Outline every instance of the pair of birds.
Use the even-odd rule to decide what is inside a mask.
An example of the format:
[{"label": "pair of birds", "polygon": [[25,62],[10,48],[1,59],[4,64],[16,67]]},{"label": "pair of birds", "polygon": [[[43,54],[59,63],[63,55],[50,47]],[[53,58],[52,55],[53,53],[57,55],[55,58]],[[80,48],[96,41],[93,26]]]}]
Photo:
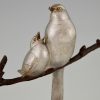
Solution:
[{"label": "pair of birds", "polygon": [[[44,39],[42,39],[40,38],[40,34],[38,33],[34,36],[30,44],[31,44],[31,47],[29,51],[26,55],[22,66],[22,69],[18,71],[23,75],[21,76],[35,76],[40,74],[45,71],[48,67],[54,67],[52,68],[60,67],[67,63],[70,59],[74,51],[76,38],[76,31],[74,26],[67,12],[67,11],[63,5],[59,4],[55,4],[50,7],[49,8],[50,12],[51,11],[49,23],[48,23],[45,31],[45,35]],[[51,99],[54,100],[63,100],[63,78],[64,68],[53,73],[52,91],[52,95]]]}]

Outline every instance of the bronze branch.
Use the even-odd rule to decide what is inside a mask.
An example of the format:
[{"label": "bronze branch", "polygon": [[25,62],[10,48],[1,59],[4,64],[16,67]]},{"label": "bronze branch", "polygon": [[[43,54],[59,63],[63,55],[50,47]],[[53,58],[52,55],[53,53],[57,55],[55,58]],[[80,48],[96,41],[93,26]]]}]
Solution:
[{"label": "bronze branch", "polygon": [[65,67],[68,66],[68,65],[73,63],[77,61],[85,56],[94,50],[97,50],[95,49],[100,48],[100,39],[97,39],[95,44],[91,45],[90,47],[86,47],[85,45],[81,47],[79,51],[75,56],[71,58],[69,62],[63,66],[62,66],[58,68],[54,68],[56,69],[52,68],[46,70],[46,71],[39,75],[34,77],[28,77],[30,76],[22,77],[18,77],[10,79],[7,79],[3,78],[4,73],[3,70],[7,62],[7,56],[4,56],[1,61],[0,64],[0,86],[9,85],[10,85],[21,82],[33,80],[44,76],[52,73],[55,71]]}]

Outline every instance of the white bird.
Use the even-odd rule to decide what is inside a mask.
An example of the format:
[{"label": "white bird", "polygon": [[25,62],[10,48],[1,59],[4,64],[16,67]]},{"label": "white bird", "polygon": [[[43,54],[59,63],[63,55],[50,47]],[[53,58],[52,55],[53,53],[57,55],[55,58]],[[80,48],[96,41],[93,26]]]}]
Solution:
[{"label": "white bird", "polygon": [[[54,68],[60,67],[67,63],[70,59],[74,51],[76,38],[76,31],[74,26],[67,12],[67,11],[63,5],[59,4],[54,4],[53,6],[49,7],[50,11],[51,11],[50,18],[49,22],[46,28],[45,35],[45,39],[46,43],[50,56],[50,66],[52,66]],[[61,69],[53,73],[52,91],[52,94],[51,99],[54,100],[63,100],[63,77],[64,69]]]},{"label": "white bird", "polygon": [[49,56],[48,51],[46,47],[43,43],[42,39],[40,39],[40,33],[37,33],[33,38],[31,41],[30,45],[31,47],[27,54],[26,55],[23,62],[22,69],[17,71],[24,77],[25,76],[35,76],[40,74],[45,71],[47,65],[49,60]]}]

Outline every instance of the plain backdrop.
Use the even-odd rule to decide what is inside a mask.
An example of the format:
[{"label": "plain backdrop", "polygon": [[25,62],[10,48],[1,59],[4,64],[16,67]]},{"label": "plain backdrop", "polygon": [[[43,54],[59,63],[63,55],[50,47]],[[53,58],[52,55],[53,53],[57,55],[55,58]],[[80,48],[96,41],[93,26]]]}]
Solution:
[{"label": "plain backdrop", "polygon": [[[89,46],[95,43],[95,41],[98,37],[100,40],[100,0],[0,0],[0,59],[4,56],[2,55],[7,55],[8,59],[8,61],[4,70],[5,71],[4,78],[13,78],[21,75],[16,70],[20,69],[25,55],[26,53],[29,49],[30,45],[30,41],[35,33],[39,31],[41,32],[42,37],[44,36],[45,28],[49,20],[49,16],[50,12],[48,9],[48,7],[55,3],[60,3],[64,5],[68,11],[69,14],[72,20],[75,25],[77,32],[77,40],[74,55],[78,52],[79,48],[83,45]],[[64,83],[64,100],[100,100],[100,49],[97,49],[82,59],[70,65],[65,68]],[[6,86],[0,87],[0,100],[50,100],[51,98],[51,82],[52,78],[51,75],[49,75],[38,79],[27,82],[18,83],[10,86]]]}]

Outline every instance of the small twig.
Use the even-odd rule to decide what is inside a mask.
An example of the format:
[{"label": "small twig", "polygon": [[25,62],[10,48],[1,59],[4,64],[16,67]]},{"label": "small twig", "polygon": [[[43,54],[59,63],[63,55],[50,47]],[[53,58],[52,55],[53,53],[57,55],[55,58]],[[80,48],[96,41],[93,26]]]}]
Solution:
[{"label": "small twig", "polygon": [[1,61],[0,64],[0,82],[2,79],[2,77],[4,73],[3,70],[5,66],[5,65],[7,62],[7,58],[8,57],[4,56]]},{"label": "small twig", "polygon": [[0,82],[0,86],[6,85],[10,85],[21,82],[28,81],[36,79],[40,77],[42,77],[49,74],[54,72],[55,71],[65,67],[68,66],[68,65],[73,63],[77,61],[85,56],[92,51],[98,48],[100,48],[100,40],[98,39],[97,39],[95,44],[94,44],[91,46],[87,48],[86,47],[85,45],[81,47],[81,48],[78,54],[77,54],[73,57],[72,57],[68,63],[61,67],[53,69],[54,68],[51,68],[44,72],[40,75],[35,77],[28,77],[30,76],[23,77],[19,77],[11,79],[6,79],[2,78],[3,74],[4,74],[3,70],[5,65],[7,61],[7,57],[5,55],[3,58],[0,63],[0,79],[1,77]]}]

